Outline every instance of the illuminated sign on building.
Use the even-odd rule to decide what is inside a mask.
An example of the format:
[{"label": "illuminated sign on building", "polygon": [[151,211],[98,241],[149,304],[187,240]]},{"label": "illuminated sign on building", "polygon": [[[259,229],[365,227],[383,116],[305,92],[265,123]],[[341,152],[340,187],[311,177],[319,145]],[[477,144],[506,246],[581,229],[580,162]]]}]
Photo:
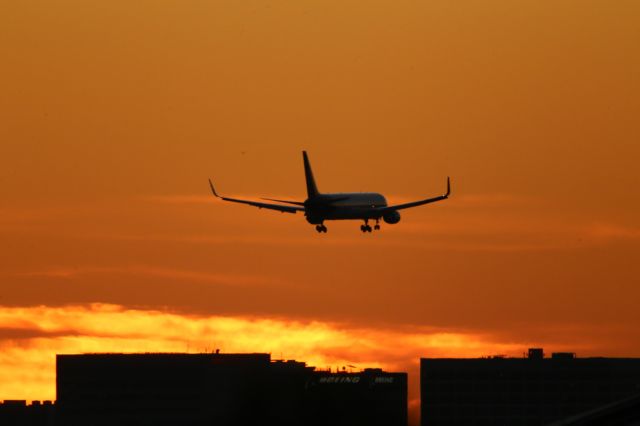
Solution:
[{"label": "illuminated sign on building", "polygon": [[341,376],[325,377],[327,376],[319,378],[319,383],[350,383],[355,384],[359,383],[361,378],[358,376]]},{"label": "illuminated sign on building", "polygon": [[[318,379],[318,383],[325,384],[357,384],[361,382],[361,376],[325,376]],[[373,383],[376,384],[394,384],[394,378],[390,376],[380,376],[374,378]]]}]

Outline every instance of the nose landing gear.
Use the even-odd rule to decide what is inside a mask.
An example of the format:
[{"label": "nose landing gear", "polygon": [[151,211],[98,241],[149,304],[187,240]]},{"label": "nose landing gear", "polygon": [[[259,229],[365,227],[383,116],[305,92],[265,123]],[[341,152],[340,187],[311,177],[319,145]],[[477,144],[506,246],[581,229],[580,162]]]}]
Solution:
[{"label": "nose landing gear", "polygon": [[327,227],[322,224],[316,226],[316,231],[319,233],[327,233]]}]

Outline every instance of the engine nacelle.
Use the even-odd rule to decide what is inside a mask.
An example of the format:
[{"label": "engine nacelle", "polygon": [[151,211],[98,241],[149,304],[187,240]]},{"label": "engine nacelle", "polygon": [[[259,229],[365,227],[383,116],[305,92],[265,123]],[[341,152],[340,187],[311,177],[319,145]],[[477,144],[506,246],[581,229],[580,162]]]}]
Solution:
[{"label": "engine nacelle", "polygon": [[385,223],[392,224],[396,224],[400,221],[401,217],[400,213],[398,211],[394,210],[388,212],[383,215],[383,219]]}]

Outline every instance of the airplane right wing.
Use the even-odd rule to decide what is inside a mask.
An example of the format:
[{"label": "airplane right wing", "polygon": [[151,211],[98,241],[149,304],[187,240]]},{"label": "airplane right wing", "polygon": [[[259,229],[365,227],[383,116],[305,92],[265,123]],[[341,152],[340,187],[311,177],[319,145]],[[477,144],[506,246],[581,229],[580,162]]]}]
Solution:
[{"label": "airplane right wing", "polygon": [[223,200],[233,202],[245,204],[260,208],[268,209],[283,212],[290,213],[294,214],[299,211],[305,211],[304,207],[289,206],[267,203],[225,197],[218,195],[215,189],[211,180],[209,179],[211,190],[214,196]]},{"label": "airplane right wing", "polygon": [[379,208],[376,210],[382,213],[414,207],[447,199],[451,193],[450,184],[450,179],[451,178],[447,177],[447,190],[445,194],[440,196],[426,199],[408,203],[400,204],[384,207]]}]

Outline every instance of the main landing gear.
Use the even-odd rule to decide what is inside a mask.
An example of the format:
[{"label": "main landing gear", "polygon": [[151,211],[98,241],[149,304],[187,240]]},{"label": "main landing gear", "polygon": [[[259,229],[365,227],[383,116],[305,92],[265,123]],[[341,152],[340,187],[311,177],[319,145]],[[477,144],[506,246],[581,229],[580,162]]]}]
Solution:
[{"label": "main landing gear", "polygon": [[[372,232],[372,228],[369,224],[368,226],[368,221],[369,220],[365,219],[365,224],[360,226],[360,228],[363,233],[370,232],[368,233]],[[376,219],[376,223],[373,229],[378,230],[380,230],[379,219]]]},{"label": "main landing gear", "polygon": [[319,233],[327,233],[327,227],[322,224],[316,226],[316,231]]}]

